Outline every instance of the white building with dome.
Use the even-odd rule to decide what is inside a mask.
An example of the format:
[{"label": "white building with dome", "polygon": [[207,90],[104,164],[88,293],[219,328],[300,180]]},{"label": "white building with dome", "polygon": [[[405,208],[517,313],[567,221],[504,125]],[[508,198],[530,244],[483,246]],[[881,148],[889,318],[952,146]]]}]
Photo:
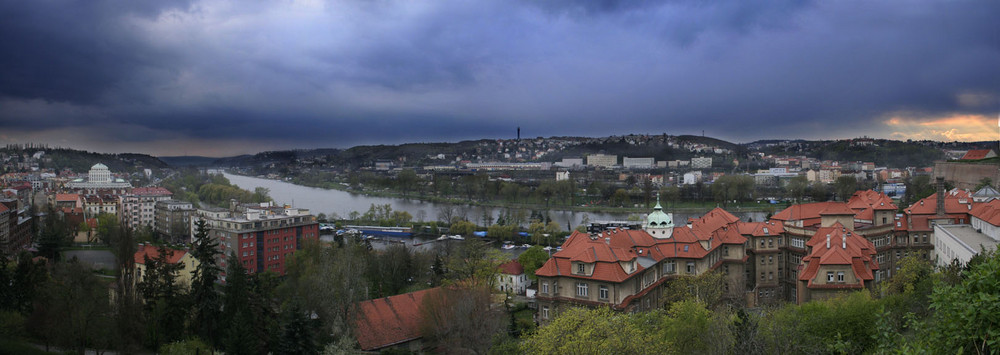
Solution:
[{"label": "white building with dome", "polygon": [[83,190],[82,192],[88,194],[93,194],[98,193],[98,190],[109,191],[113,193],[124,193],[133,186],[122,178],[114,178],[108,167],[100,162],[91,167],[86,179],[81,178],[75,179],[67,183],[66,186],[68,189]]}]

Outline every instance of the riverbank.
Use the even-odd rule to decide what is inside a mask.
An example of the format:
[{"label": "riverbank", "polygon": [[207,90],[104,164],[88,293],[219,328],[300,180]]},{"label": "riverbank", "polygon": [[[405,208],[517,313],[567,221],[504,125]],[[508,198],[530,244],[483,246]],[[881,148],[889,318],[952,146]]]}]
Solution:
[{"label": "riverbank", "polygon": [[[652,206],[644,207],[581,206],[576,206],[561,204],[551,204],[523,203],[504,201],[478,201],[451,197],[431,196],[424,194],[405,194],[389,190],[355,189],[342,183],[310,184],[295,180],[273,179],[273,180],[305,187],[334,190],[371,197],[407,199],[423,202],[456,205],[464,205],[494,208],[513,208],[531,210],[559,210],[571,212],[617,214],[623,215],[627,214],[648,213]],[[701,214],[719,206],[731,212],[752,212],[773,213],[787,206],[781,204],[746,203],[723,206],[712,201],[694,202],[667,201],[661,204],[667,210],[678,213]],[[230,174],[248,177],[255,176],[242,175],[226,171]]]}]

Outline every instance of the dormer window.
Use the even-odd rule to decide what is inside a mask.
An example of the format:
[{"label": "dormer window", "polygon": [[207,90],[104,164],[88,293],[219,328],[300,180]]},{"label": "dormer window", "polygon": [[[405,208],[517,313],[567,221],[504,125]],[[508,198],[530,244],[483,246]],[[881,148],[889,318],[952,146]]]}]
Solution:
[{"label": "dormer window", "polygon": [[689,250],[689,246],[688,245],[684,245],[683,251],[686,252],[690,251]]}]

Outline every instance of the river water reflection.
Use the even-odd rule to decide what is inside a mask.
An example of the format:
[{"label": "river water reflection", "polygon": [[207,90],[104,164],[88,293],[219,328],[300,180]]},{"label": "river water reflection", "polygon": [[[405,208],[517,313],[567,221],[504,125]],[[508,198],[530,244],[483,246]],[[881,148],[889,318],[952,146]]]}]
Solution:
[{"label": "river water reflection", "polygon": [[[345,219],[353,210],[362,213],[368,210],[371,205],[390,205],[393,210],[409,212],[417,222],[439,220],[439,211],[442,204],[421,201],[413,199],[368,196],[337,190],[316,188],[298,185],[282,181],[223,173],[229,181],[243,189],[252,190],[260,186],[269,189],[271,197],[278,203],[309,209],[312,214],[324,213],[329,216],[338,216]],[[630,214],[579,212],[553,209],[548,212],[551,219],[559,223],[568,229],[583,224],[585,219],[592,222],[599,221],[626,220]],[[494,222],[503,209],[491,207],[464,205],[458,205],[456,215],[482,225],[483,216],[488,215]],[[744,220],[762,221],[765,216],[765,212],[745,212],[729,211]],[[699,217],[701,214],[685,213],[674,213],[674,219],[678,224],[690,217]]]}]

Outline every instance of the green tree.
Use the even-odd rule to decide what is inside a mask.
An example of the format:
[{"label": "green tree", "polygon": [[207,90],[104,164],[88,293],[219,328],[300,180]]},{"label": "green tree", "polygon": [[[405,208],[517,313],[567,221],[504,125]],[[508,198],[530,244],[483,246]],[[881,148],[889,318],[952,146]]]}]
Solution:
[{"label": "green tree", "polygon": [[162,344],[180,340],[184,327],[186,307],[184,300],[186,296],[177,284],[176,279],[177,273],[183,268],[183,264],[169,262],[172,255],[178,251],[164,247],[157,247],[158,251],[155,258],[150,259],[148,255],[144,255],[144,273],[138,287],[139,292],[144,301],[146,311],[150,318],[146,325],[147,331],[145,338],[149,347],[155,349],[159,348]]},{"label": "green tree", "polygon": [[199,262],[194,271],[190,293],[190,298],[192,306],[191,319],[188,323],[191,333],[196,335],[210,344],[218,344],[219,339],[221,298],[216,286],[221,269],[218,265],[218,260],[221,254],[217,240],[209,235],[209,230],[205,220],[200,219],[195,224],[196,230],[192,255]]},{"label": "green tree", "polygon": [[527,249],[525,252],[518,256],[518,262],[524,267],[524,271],[531,280],[538,280],[534,272],[543,265],[549,258],[549,254],[538,244]]},{"label": "green tree", "polygon": [[568,308],[557,316],[552,322],[541,328],[535,333],[527,336],[521,344],[521,352],[527,354],[652,354],[675,353],[667,339],[655,336],[656,330],[663,320],[662,313],[652,312],[639,316],[616,312],[604,307],[594,309]]},{"label": "green tree", "polygon": [[616,189],[610,200],[610,204],[613,206],[624,207],[630,205],[630,200],[629,193],[624,189]]},{"label": "green tree", "polygon": [[434,348],[445,353],[485,353],[492,343],[494,338],[505,330],[506,322],[504,308],[492,307],[491,288],[474,285],[470,287],[460,287],[452,286],[433,289],[423,299],[420,311],[422,316],[419,326],[425,340]]},{"label": "green tree", "polygon": [[414,189],[419,179],[416,174],[414,170],[410,169],[404,169],[397,175],[396,179],[398,186],[398,188],[402,191],[404,196],[410,195],[408,193]]},{"label": "green tree", "polygon": [[56,344],[82,354],[86,348],[101,348],[110,346],[111,332],[111,320],[108,316],[110,310],[107,288],[87,267],[74,260],[67,263],[58,263],[54,265],[51,278],[42,288],[35,308],[27,323],[30,331],[44,339],[50,339]]},{"label": "green tree", "polygon": [[51,205],[47,205],[45,209],[45,217],[39,229],[38,239],[39,249],[39,254],[51,260],[57,261],[60,256],[58,252],[60,248],[68,244],[71,237],[70,232],[62,212],[58,211]]},{"label": "green tree", "polygon": [[937,284],[932,295],[930,306],[934,311],[927,334],[931,352],[939,353],[956,351],[981,354],[994,353],[1000,350],[1000,315],[1000,253],[991,251],[983,253],[982,261],[972,266],[970,270],[962,275],[963,279],[958,285]]},{"label": "green tree", "polygon": [[263,346],[263,340],[257,336],[254,327],[255,318],[251,306],[252,288],[251,281],[237,255],[233,253],[227,258],[228,262],[226,273],[226,283],[224,289],[222,321],[223,329],[222,348],[229,354],[257,354]]},{"label": "green tree", "polygon": [[842,201],[847,201],[858,189],[858,182],[856,177],[852,175],[842,175],[836,179],[834,183],[834,188],[838,198]]},{"label": "green tree", "polygon": [[664,290],[661,297],[661,302],[668,310],[673,303],[684,301],[693,301],[702,303],[710,307],[715,308],[721,305],[723,300],[726,277],[722,272],[714,271],[691,277],[679,277],[668,284]]},{"label": "green tree", "polygon": [[802,198],[806,195],[806,193],[809,183],[806,177],[801,175],[795,177],[790,180],[786,186],[786,190],[789,196],[794,199],[795,203],[801,203]]},{"label": "green tree", "polygon": [[449,231],[449,233],[454,234],[466,236],[470,236],[476,229],[476,224],[466,221],[458,221],[451,224]]}]

